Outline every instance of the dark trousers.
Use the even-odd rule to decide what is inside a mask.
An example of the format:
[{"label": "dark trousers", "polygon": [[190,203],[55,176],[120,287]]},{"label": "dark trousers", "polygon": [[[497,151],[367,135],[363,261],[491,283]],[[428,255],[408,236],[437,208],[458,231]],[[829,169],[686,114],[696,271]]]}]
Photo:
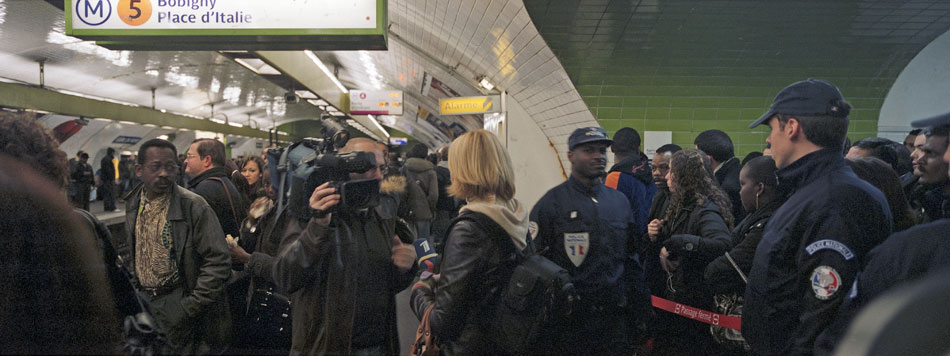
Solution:
[{"label": "dark trousers", "polygon": [[[149,302],[149,309],[168,341],[179,354],[188,355],[220,354],[227,349],[227,337],[230,332],[230,316],[225,302],[206,307],[207,309],[194,316],[188,316],[182,304],[183,300],[188,294],[182,286],[164,294],[156,296],[149,295],[146,291],[142,293]],[[215,325],[208,325],[209,319],[216,319],[210,314],[223,313],[225,322]],[[221,320],[219,315],[215,315]]]},{"label": "dark trousers", "polygon": [[542,351],[541,354],[560,355],[632,355],[632,349],[627,341],[625,316],[626,314],[621,307],[613,307],[605,309],[595,308],[582,305],[575,309],[570,316],[564,319],[553,332],[546,336],[549,341],[550,348]]},{"label": "dark trousers", "polygon": [[111,211],[116,210],[115,193],[115,182],[110,180],[105,180],[100,186],[96,194],[101,194],[104,205],[104,211],[108,212]]},{"label": "dark trousers", "polygon": [[73,198],[73,202],[75,207],[80,208],[84,210],[89,211],[90,207],[90,200],[91,186],[88,184],[76,184],[75,189],[75,195]]}]

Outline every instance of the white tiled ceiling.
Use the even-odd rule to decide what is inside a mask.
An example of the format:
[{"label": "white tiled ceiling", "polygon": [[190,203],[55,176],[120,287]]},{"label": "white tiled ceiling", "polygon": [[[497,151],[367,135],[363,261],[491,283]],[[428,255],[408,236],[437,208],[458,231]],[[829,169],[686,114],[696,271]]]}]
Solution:
[{"label": "white tiled ceiling", "polygon": [[521,104],[560,152],[566,152],[567,136],[577,127],[598,125],[563,68],[534,26],[521,0],[390,0],[389,5],[390,37],[389,51],[364,53],[339,51],[319,53],[320,57],[340,65],[340,78],[348,87],[373,88],[372,75],[365,70],[366,58],[371,58],[377,71],[382,75],[385,88],[405,91],[405,113],[399,120],[417,130],[428,130],[429,134],[421,134],[422,141],[437,140],[436,145],[447,144],[448,138],[431,130],[427,123],[416,123],[416,109],[418,105],[437,113],[438,101],[420,95],[424,73],[430,73],[463,95],[481,95],[485,93],[476,88],[476,78],[485,75],[499,90],[506,91]]}]

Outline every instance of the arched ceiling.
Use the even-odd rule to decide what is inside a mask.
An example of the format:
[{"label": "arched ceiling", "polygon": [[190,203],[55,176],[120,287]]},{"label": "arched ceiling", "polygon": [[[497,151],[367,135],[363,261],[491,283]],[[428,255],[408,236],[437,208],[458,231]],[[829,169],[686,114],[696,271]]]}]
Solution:
[{"label": "arched ceiling", "polygon": [[838,85],[854,107],[850,132],[852,138],[876,135],[879,112],[884,98],[896,78],[910,60],[927,44],[950,28],[950,2],[943,0],[801,0],[790,1],[736,0],[714,1],[692,0],[525,0],[527,10],[545,40],[561,62],[598,121],[610,132],[629,125],[640,130],[673,131],[673,142],[690,147],[696,134],[707,129],[718,128],[730,132],[741,153],[763,149],[765,136],[762,130],[750,131],[745,126],[765,111],[776,93],[787,84],[810,77],[827,79]]}]

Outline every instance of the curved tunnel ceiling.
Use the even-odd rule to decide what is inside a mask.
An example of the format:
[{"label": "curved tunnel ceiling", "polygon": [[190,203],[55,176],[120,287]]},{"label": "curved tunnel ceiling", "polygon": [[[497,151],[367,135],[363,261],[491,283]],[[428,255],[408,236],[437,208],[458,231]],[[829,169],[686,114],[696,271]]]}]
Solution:
[{"label": "curved tunnel ceiling", "polygon": [[625,126],[643,130],[673,131],[673,143],[691,147],[696,133],[716,127],[731,133],[740,154],[763,149],[765,136],[762,130],[749,131],[745,126],[766,111],[776,93],[786,85],[809,77],[827,79],[839,86],[854,108],[850,133],[853,138],[877,135],[877,121],[884,98],[899,73],[922,48],[950,28],[950,2],[939,0],[849,0],[749,1],[655,0],[525,0],[526,7],[540,32],[559,59],[600,124],[610,132]]}]

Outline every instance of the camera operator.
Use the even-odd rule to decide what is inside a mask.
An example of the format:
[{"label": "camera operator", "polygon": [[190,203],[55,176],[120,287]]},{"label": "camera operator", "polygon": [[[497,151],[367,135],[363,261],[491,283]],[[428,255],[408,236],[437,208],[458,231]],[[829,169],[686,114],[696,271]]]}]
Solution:
[{"label": "camera operator", "polygon": [[[399,350],[396,323],[395,294],[409,286],[414,277],[415,253],[411,244],[403,244],[395,234],[395,221],[391,213],[379,206],[356,210],[338,207],[343,197],[328,182],[316,187],[309,200],[309,207],[318,211],[336,210],[324,216],[317,215],[306,220],[292,219],[286,229],[280,254],[275,260],[273,272],[275,283],[291,296],[293,327],[291,355],[309,354],[364,354],[371,355],[398,354]],[[340,149],[340,153],[359,151],[374,152],[375,160],[371,168],[363,173],[349,173],[349,180],[381,178],[380,166],[384,163],[382,152],[372,139],[354,138]]]}]

